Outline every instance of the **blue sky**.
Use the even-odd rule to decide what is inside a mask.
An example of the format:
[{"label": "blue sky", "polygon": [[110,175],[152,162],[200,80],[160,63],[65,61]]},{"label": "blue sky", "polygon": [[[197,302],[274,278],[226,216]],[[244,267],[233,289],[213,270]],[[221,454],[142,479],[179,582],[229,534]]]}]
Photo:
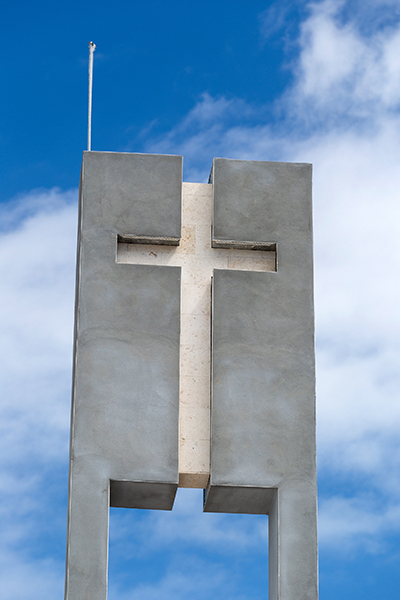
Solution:
[{"label": "blue sky", "polygon": [[[1,401],[0,410],[0,576],[2,595],[7,600],[38,600],[63,597],[77,195],[81,157],[86,144],[88,41],[98,44],[94,57],[93,150],[183,153],[185,181],[205,182],[213,157],[311,162],[314,166],[315,274],[317,339],[320,590],[321,600],[397,599],[400,585],[400,407],[399,231],[400,214],[400,6],[397,0],[244,1],[160,2],[115,1],[25,2],[17,0],[2,7],[1,65],[0,316]],[[172,513],[111,510],[109,600],[201,599],[206,595],[232,600],[267,599],[267,518],[201,514],[201,492],[181,489]]]}]

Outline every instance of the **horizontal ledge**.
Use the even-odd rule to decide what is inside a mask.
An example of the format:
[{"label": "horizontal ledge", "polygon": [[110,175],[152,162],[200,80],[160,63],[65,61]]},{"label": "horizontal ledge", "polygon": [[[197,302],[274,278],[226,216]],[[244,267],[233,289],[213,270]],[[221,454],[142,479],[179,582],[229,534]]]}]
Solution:
[{"label": "horizontal ledge", "polygon": [[156,510],[171,510],[173,505],[177,489],[177,482],[155,482],[141,481],[119,480],[110,480],[110,507],[123,508],[151,509]]},{"label": "horizontal ledge", "polygon": [[179,246],[180,242],[180,238],[176,237],[156,236],[139,236],[130,234],[126,234],[122,235],[118,234],[117,239],[117,243],[137,244],[158,245]]},{"label": "horizontal ledge", "polygon": [[204,504],[203,509],[204,512],[215,512],[243,514],[269,514],[276,498],[277,492],[277,487],[252,486],[250,485],[242,486],[221,484],[223,485],[209,484],[203,495]]},{"label": "horizontal ledge", "polygon": [[212,239],[212,247],[215,248],[235,249],[246,250],[276,251],[277,246],[277,242],[259,242],[230,240]]}]

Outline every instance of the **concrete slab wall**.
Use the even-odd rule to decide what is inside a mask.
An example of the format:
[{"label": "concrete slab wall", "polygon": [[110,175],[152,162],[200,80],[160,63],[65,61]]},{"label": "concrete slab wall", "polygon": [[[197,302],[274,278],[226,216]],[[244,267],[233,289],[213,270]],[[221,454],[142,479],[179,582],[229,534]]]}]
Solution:
[{"label": "concrete slab wall", "polygon": [[180,313],[180,267],[120,264],[116,262],[118,236],[129,235],[179,239],[181,234],[182,157],[175,156],[142,155],[89,152],[84,154],[80,191],[76,316],[72,418],[66,598],[70,600],[106,599],[108,516],[111,495],[111,505],[139,508],[171,509],[178,484],[178,441]]},{"label": "concrete slab wall", "polygon": [[214,269],[212,319],[211,473],[205,500],[204,511],[270,514],[270,600],[317,600],[316,460],[315,419],[315,394],[311,166],[306,164],[279,163],[214,159],[213,172],[214,209],[213,216],[213,243],[233,246],[275,243],[277,250],[277,271],[273,273],[234,272]]}]

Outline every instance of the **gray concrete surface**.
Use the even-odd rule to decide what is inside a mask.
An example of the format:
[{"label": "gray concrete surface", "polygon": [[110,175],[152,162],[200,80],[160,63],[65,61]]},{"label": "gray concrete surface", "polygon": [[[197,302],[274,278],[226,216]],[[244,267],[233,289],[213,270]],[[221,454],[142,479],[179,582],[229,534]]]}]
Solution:
[{"label": "gray concrete surface", "polygon": [[211,441],[211,473],[203,510],[214,512],[241,512],[270,514],[270,600],[314,600],[318,597],[317,575],[314,334],[313,297],[311,165],[214,159],[213,172],[214,200],[213,241],[232,244],[275,243],[277,248],[277,270],[274,274],[215,270],[213,279]]},{"label": "gray concrete surface", "polygon": [[[106,600],[107,580],[108,517],[110,506],[171,510],[178,483],[180,297],[181,271],[179,266],[117,262],[117,243],[178,245],[181,235],[182,157],[92,152],[84,154],[81,177],[78,243],[77,282],[66,583],[66,600]],[[212,292],[211,453],[210,478],[205,495],[204,511],[269,515],[269,600],[318,600],[317,569],[314,339],[311,186],[311,165],[214,159],[212,175],[213,195],[212,247],[276,251],[276,272],[214,268]]]},{"label": "gray concrete surface", "polygon": [[116,258],[118,236],[153,237],[159,243],[176,243],[180,236],[182,169],[182,157],[170,156],[85,152],[82,166],[78,242],[77,285],[72,414],[66,585],[66,600],[106,600],[109,505],[122,506],[171,510],[178,483],[179,336],[180,332],[180,267],[172,267],[118,264]]}]

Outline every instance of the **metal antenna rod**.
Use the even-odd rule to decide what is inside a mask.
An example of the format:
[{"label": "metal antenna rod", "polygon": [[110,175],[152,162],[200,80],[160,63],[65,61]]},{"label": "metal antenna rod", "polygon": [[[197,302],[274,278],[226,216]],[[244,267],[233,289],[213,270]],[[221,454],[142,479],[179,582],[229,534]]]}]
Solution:
[{"label": "metal antenna rod", "polygon": [[88,104],[88,133],[87,150],[90,151],[91,149],[91,127],[92,105],[92,93],[93,71],[93,54],[97,46],[91,41],[89,43],[89,81]]}]

